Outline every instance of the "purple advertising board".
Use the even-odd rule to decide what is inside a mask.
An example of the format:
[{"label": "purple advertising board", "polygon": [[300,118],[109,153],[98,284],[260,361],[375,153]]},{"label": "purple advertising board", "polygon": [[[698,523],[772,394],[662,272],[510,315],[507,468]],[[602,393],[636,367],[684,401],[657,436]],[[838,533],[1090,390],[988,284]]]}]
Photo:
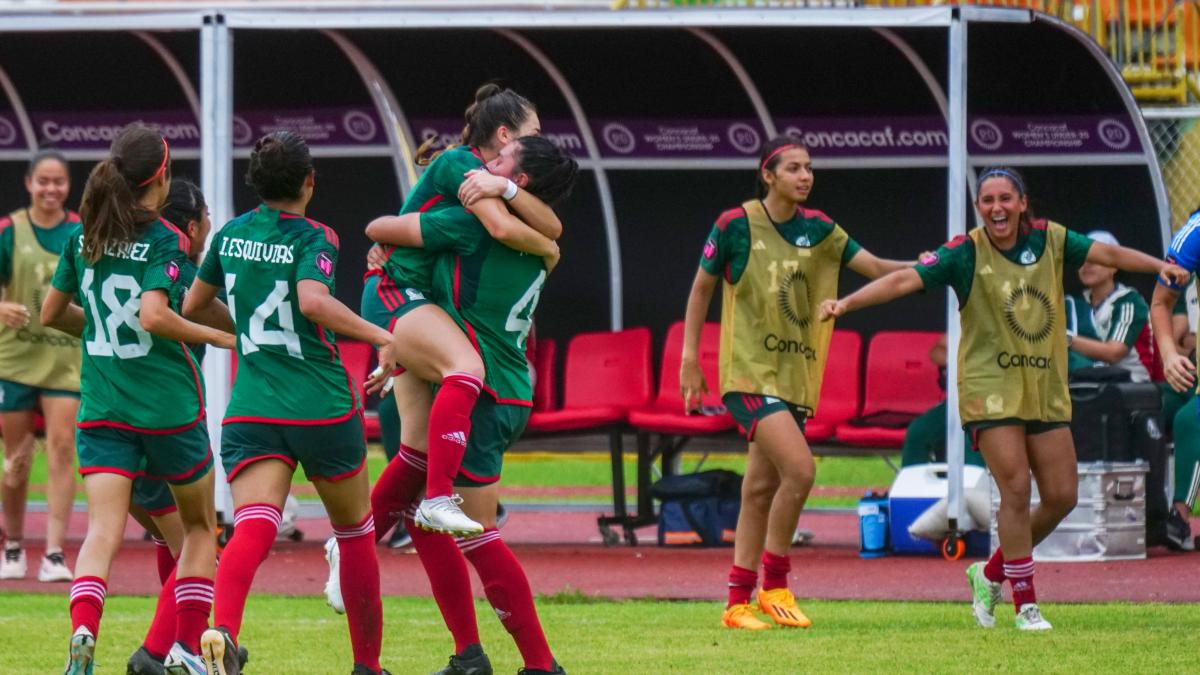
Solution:
[{"label": "purple advertising board", "polygon": [[25,141],[14,116],[4,112],[0,112],[0,150],[10,150],[21,149],[26,147]]},{"label": "purple advertising board", "polygon": [[1075,116],[1069,115],[1022,117],[990,116],[971,116],[968,126],[968,147],[971,154],[991,154],[1014,155],[1125,153],[1141,153],[1143,148],[1133,126],[1126,115],[1097,115]]},{"label": "purple advertising board", "polygon": [[[460,118],[411,118],[409,121],[413,137],[418,144],[433,138],[432,150],[440,150],[450,145],[460,144],[464,121]],[[570,120],[541,119],[541,134],[575,155],[582,156],[586,154],[581,135],[577,126]]]}]

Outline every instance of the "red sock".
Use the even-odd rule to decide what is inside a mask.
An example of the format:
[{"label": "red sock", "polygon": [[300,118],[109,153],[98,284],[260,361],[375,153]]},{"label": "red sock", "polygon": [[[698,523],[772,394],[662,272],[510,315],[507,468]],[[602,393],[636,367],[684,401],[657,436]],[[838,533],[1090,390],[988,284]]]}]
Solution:
[{"label": "red sock", "polygon": [[1004,564],[1004,573],[1011,583],[1014,606],[1019,613],[1021,607],[1026,604],[1037,604],[1033,580],[1034,572],[1034,563],[1032,557],[1027,557],[1021,559],[1009,561]]},{"label": "red sock", "polygon": [[429,416],[429,469],[426,481],[426,496],[429,498],[452,495],[453,483],[461,465],[471,427],[470,416],[482,388],[482,381],[477,377],[464,373],[454,373],[444,378],[434,399]]},{"label": "red sock", "polygon": [[175,586],[176,606],[177,607],[175,641],[181,644],[194,654],[199,654],[201,634],[207,629],[214,596],[214,580],[201,577],[187,577],[182,579],[177,579]]},{"label": "red sock", "polygon": [[752,594],[757,584],[757,575],[756,571],[732,565],[728,579],[728,595],[727,608],[739,604],[749,603]]},{"label": "red sock", "polygon": [[519,562],[501,538],[498,529],[488,527],[480,537],[459,541],[459,546],[476,571],[483,583],[486,596],[505,628],[512,636],[523,658],[525,669],[550,671],[553,667],[553,658],[538,618],[528,580]]},{"label": "red sock", "polygon": [[150,654],[160,660],[164,659],[169,651],[175,638],[176,628],[176,601],[175,588],[176,582],[174,569],[172,569],[162,587],[151,624],[144,640],[143,645]]},{"label": "red sock", "polygon": [[105,580],[92,576],[83,576],[75,579],[71,585],[70,592],[70,613],[73,632],[82,626],[87,628],[94,637],[98,635],[98,631],[107,589]]},{"label": "red sock", "polygon": [[763,590],[770,590],[782,588],[788,588],[788,576],[791,569],[790,558],[786,555],[779,556],[764,550],[761,560],[764,574]]},{"label": "red sock", "polygon": [[1006,578],[1004,567],[1005,563],[1001,548],[997,548],[987,562],[983,571],[985,578],[994,583],[1002,583]]},{"label": "red sock", "polygon": [[378,561],[376,556],[374,522],[370,513],[358,524],[346,526],[332,526],[340,554],[339,576],[355,663],[367,667],[373,672],[381,671],[380,658],[382,636],[382,609],[380,593],[380,575]]},{"label": "red sock", "polygon": [[376,482],[371,494],[372,515],[375,521],[377,541],[388,533],[403,516],[403,512],[415,501],[426,481],[427,455],[402,444],[399,453],[388,464]]},{"label": "red sock", "polygon": [[421,530],[409,516],[405,521],[406,528],[412,537],[414,546],[429,579],[433,595],[447,627],[454,638],[456,655],[471,645],[480,643],[470,578],[465,558],[451,536]]},{"label": "red sock", "polygon": [[281,518],[281,511],[273,505],[258,503],[243,506],[235,510],[234,533],[221,556],[216,575],[214,625],[226,628],[236,643],[242,621],[246,601],[255,573],[268,554],[276,536]]},{"label": "red sock", "polygon": [[170,551],[169,547],[166,541],[157,537],[152,537],[155,546],[156,560],[160,584],[165,584],[167,579],[171,574],[174,569],[176,562]]}]

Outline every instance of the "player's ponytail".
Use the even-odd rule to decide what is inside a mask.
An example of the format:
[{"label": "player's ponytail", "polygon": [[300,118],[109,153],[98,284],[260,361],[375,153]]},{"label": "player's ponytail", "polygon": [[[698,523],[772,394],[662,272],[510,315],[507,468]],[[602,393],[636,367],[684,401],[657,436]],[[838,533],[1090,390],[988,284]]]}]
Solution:
[{"label": "player's ponytail", "polygon": [[572,156],[544,137],[528,136],[517,140],[520,146],[516,158],[516,173],[524,173],[529,177],[525,188],[528,192],[545,203],[552,204],[565,198],[570,194],[578,175],[578,164]]},{"label": "player's ponytail", "polygon": [[463,143],[473,147],[485,147],[492,143],[496,131],[501,127],[506,127],[515,133],[537,110],[532,103],[511,89],[503,88],[495,83],[488,83],[483,85],[476,91],[474,103],[468,107],[464,115],[466,124],[463,136]]},{"label": "player's ponytail", "polygon": [[767,196],[769,187],[762,177],[763,171],[774,172],[784,151],[791,149],[799,149],[807,151],[807,148],[799,138],[793,135],[780,135],[771,139],[762,147],[758,161],[758,168],[756,175],[755,193],[757,198],[761,200]]},{"label": "player's ponytail", "polygon": [[80,210],[84,233],[82,255],[90,262],[96,262],[110,243],[137,240],[142,228],[158,216],[157,210],[140,205],[140,200],[155,180],[162,176],[170,176],[170,153],[166,140],[150,128],[140,124],[131,124],[121,131],[110,146],[109,156],[94,167],[84,188]]},{"label": "player's ponytail", "polygon": [[311,154],[305,141],[297,133],[281,130],[264,136],[257,141],[251,155],[245,181],[247,185],[253,188],[261,200],[294,200],[299,198],[305,181],[314,169]]}]

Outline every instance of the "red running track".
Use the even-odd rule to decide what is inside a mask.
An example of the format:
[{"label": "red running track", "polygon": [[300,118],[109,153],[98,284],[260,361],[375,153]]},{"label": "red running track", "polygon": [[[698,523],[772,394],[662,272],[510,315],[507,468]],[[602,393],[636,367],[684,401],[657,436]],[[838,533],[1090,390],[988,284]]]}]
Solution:
[{"label": "red running track", "polygon": [[[639,531],[646,546],[601,547],[593,513],[514,512],[503,531],[526,568],[535,592],[549,594],[566,590],[617,598],[723,599],[732,549],[666,549],[653,546],[653,527]],[[949,562],[930,557],[888,557],[866,560],[857,556],[857,516],[850,514],[811,513],[803,515],[800,525],[816,533],[814,545],[793,550],[792,588],[801,598],[893,600],[958,601],[968,598],[963,571],[970,561]],[[1200,556],[1152,548],[1147,560],[1109,563],[1039,563],[1038,572],[1039,596],[1051,602],[1200,602],[1200,584],[1192,583]],[[331,532],[327,522],[304,519],[297,524],[306,536],[302,543],[278,542],[257,576],[253,591],[295,595],[320,594],[327,573],[320,545]],[[127,543],[114,565],[110,593],[150,595],[158,589],[153,546],[141,540],[138,528],[130,522]],[[383,594],[429,596],[429,585],[415,554],[380,548]],[[29,580],[0,582],[0,591],[66,593],[67,584],[40,584],[34,579],[41,542],[31,542],[27,551],[31,565]],[[85,522],[77,513],[72,523],[68,560],[73,562]],[[44,532],[43,515],[29,514],[29,532]]]}]

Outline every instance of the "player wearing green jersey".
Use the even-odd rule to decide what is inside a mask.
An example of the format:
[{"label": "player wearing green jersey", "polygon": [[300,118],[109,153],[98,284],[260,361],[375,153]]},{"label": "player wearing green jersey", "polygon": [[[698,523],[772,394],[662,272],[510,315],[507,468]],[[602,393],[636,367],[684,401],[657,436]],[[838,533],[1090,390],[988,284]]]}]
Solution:
[{"label": "player wearing green jersey", "polygon": [[66,159],[56,151],[42,151],[34,155],[25,174],[25,186],[30,196],[29,206],[0,219],[0,347],[0,420],[3,426],[4,462],[2,487],[4,555],[0,562],[0,579],[18,579],[26,577],[26,558],[22,547],[27,491],[35,440],[35,409],[40,408],[45,421],[45,445],[49,471],[46,546],[38,571],[39,582],[69,581],[73,578],[62,551],[75,493],[74,458],[74,420],[78,410],[80,343],[76,338],[55,330],[42,328],[36,316],[67,238],[78,229],[79,216],[67,210],[64,203],[70,188]]},{"label": "player wearing green jersey", "polygon": [[[397,317],[392,326],[399,362],[408,371],[395,379],[395,394],[401,417],[402,455],[378,481],[373,496],[375,515],[402,510],[411,498],[402,474],[423,473],[426,496],[419,508],[416,523],[425,529],[470,536],[482,533],[482,526],[464,516],[453,495],[453,484],[471,431],[470,414],[481,390],[484,366],[475,350],[447,314],[429,302],[434,255],[420,249],[387,245],[386,278],[378,284],[380,296]],[[504,178],[496,192],[493,177],[474,174],[513,139],[536,134],[541,126],[532,104],[515,92],[490,84],[480,88],[465,115],[464,144],[438,154],[406,199],[400,214],[423,212],[460,205],[460,191],[465,191],[473,211],[494,238],[518,250],[541,256],[557,256],[557,246],[553,241],[561,232],[561,225],[551,208]],[[504,197],[519,217],[533,226],[533,230],[508,212],[503,200],[489,197]],[[429,382],[442,384],[430,403]],[[380,522],[380,534],[391,526],[390,519]]]},{"label": "player wearing green jersey", "polygon": [[781,627],[811,626],[788,587],[789,552],[798,518],[813,484],[815,465],[803,432],[805,421],[816,409],[832,328],[813,321],[817,302],[835,295],[843,267],[872,278],[911,264],[880,259],[862,248],[824,212],[803,207],[814,184],[810,154],[797,138],[780,135],[764,145],[759,160],[757,197],[720,215],[705,246],[687,304],[680,382],[685,411],[695,410],[708,386],[698,364],[700,334],[716,286],[724,279],[721,321],[720,372],[722,400],[749,441],[749,453],[735,538],[734,561],[728,578],[729,596],[721,623],[728,628],[758,630],[771,626],[756,617],[749,601],[758,584],[757,569],[761,563],[765,577],[757,598],[759,608]]},{"label": "player wearing green jersey", "polygon": [[[310,151],[300,135],[281,130],[259,139],[251,155],[247,179],[263,203],[229,222],[213,238],[212,246],[184,303],[185,315],[201,315],[214,303],[218,290],[225,288],[238,339],[239,366],[223,426],[221,456],[233,491],[235,531],[223,554],[216,585],[215,630],[206,631],[201,642],[210,672],[237,673],[236,642],[251,581],[274,541],[295,468],[300,464],[318,491],[346,557],[339,574],[344,592],[356,675],[378,675],[382,624],[378,571],[370,506],[360,396],[340,359],[334,333],[379,346],[382,372],[390,374],[394,364],[391,333],[362,319],[333,296],[340,239],[333,229],[304,215],[314,191],[315,177]],[[383,382],[380,376],[367,381],[371,388]]]},{"label": "player wearing green jersey", "polygon": [[[1076,456],[1070,431],[1071,401],[1067,386],[1067,344],[1063,276],[1064,264],[1092,263],[1129,271],[1151,273],[1182,283],[1188,279],[1187,271],[1137,251],[1092,240],[1053,222],[1031,219],[1023,178],[1013,169],[998,166],[980,173],[975,207],[982,225],[922,258],[917,269],[895,272],[842,299],[823,302],[820,312],[823,321],[921,290],[951,285],[959,298],[962,339],[958,353],[959,414],[996,481],[1001,497],[998,518],[1000,547],[986,564],[977,562],[967,569],[977,624],[993,628],[1003,580],[1011,582],[1018,630],[1050,630],[1039,610],[1034,589],[1032,549],[1075,507],[1077,494]],[[1037,483],[1040,505],[1030,509],[1030,471]]]},{"label": "player wearing green jersey", "polygon": [[[485,392],[471,414],[472,431],[454,484],[462,494],[465,514],[486,526],[480,537],[456,540],[446,535],[415,531],[413,501],[394,507],[406,513],[406,521],[448,628],[455,639],[456,651],[442,675],[493,672],[479,641],[466,565],[468,559],[482,578],[488,599],[517,644],[525,663],[521,673],[563,673],[550,652],[540,625],[524,571],[500,537],[495,522],[502,454],[523,432],[532,404],[532,388],[523,348],[548,269],[547,260],[502,245],[463,207],[378,219],[368,227],[368,235],[381,242],[421,248],[439,254],[434,273],[434,298],[479,352],[486,367]],[[552,202],[568,194],[577,174],[577,163],[550,141],[539,137],[524,137],[508,145],[486,166],[493,175],[509,178],[543,201]]]},{"label": "player wearing green jersey", "polygon": [[[228,348],[233,346],[233,335],[185,320],[177,312],[184,289],[179,278],[190,247],[185,234],[158,215],[170,184],[170,155],[167,141],[149,128],[136,123],[125,128],[112,143],[108,158],[96,165],[88,179],[81,206],[82,231],[70,237],[42,308],[42,322],[81,337],[84,343],[77,447],[88,500],[89,528],[77,561],[70,606],[73,629],[66,675],[92,673],[95,646],[110,567],[123,538],[133,481],[140,472],[169,482],[185,530],[175,583],[175,636],[164,665],[166,672],[187,675],[205,672],[197,653],[211,607],[215,558],[211,538],[215,522],[210,452],[204,418],[204,396],[199,367],[186,344],[204,342]],[[82,306],[71,304],[77,296]]]}]

